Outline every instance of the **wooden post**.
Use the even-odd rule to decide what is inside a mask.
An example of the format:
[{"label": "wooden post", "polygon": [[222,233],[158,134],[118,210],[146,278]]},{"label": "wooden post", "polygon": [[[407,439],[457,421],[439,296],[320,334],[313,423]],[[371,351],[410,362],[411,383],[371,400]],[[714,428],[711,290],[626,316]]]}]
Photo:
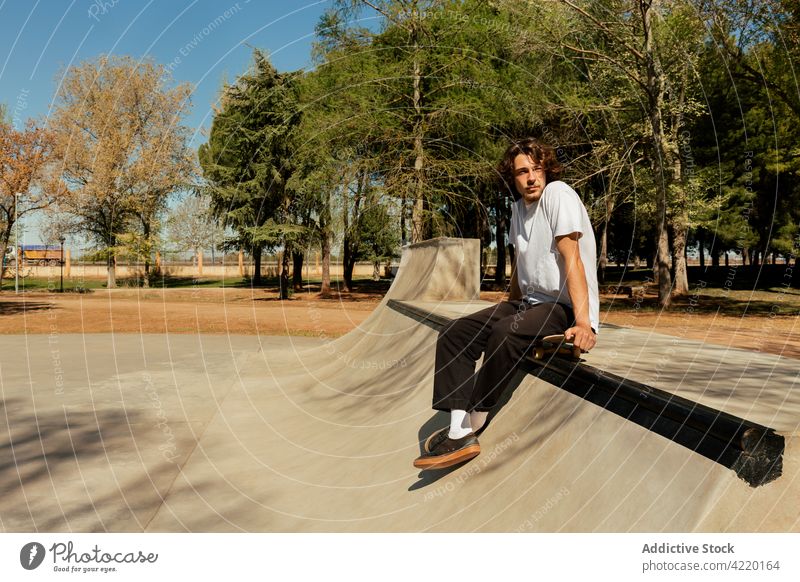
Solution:
[{"label": "wooden post", "polygon": [[238,258],[239,276],[244,278],[245,274],[244,269],[244,265],[243,250],[240,249],[238,254]]},{"label": "wooden post", "polygon": [[64,268],[64,273],[66,277],[70,277],[71,263],[71,256],[70,251],[69,249],[65,249],[65,253],[64,260],[65,261]]},{"label": "wooden post", "polygon": [[202,276],[203,274],[203,254],[202,250],[198,250],[197,257],[198,276]]}]

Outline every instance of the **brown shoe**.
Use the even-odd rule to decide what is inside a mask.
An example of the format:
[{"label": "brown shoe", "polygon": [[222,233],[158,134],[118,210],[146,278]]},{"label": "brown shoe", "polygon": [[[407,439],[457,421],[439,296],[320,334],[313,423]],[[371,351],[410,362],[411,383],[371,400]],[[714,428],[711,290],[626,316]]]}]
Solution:
[{"label": "brown shoe", "polygon": [[[446,426],[434,432],[427,438],[423,444],[423,451],[426,453],[430,452],[431,448],[436,445],[433,443],[437,440],[442,439],[447,435],[449,431],[449,427]],[[487,427],[488,423],[484,423],[484,425],[476,431],[473,431],[475,436],[479,436],[482,431]]]},{"label": "brown shoe", "polygon": [[425,453],[429,453],[432,446],[435,446],[435,442],[439,440],[443,440],[447,435],[449,431],[449,426],[446,426],[432,433],[426,440],[423,445],[423,450]]},{"label": "brown shoe", "polygon": [[440,469],[464,462],[477,456],[480,452],[480,445],[475,434],[471,432],[460,439],[452,439],[447,436],[449,428],[438,431],[425,442],[430,448],[414,461],[414,466],[420,469]]}]

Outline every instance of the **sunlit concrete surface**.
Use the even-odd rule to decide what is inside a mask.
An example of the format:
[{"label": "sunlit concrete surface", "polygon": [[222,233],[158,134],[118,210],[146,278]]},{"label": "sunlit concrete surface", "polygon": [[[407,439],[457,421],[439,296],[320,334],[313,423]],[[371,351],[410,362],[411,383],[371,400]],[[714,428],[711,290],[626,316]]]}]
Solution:
[{"label": "sunlit concrete surface", "polygon": [[586,358],[589,363],[776,429],[787,440],[782,477],[764,486],[751,488],[729,469],[561,389],[520,372],[513,393],[480,438],[482,454],[467,464],[441,471],[420,472],[411,465],[428,433],[447,423],[447,416],[430,410],[436,330],[387,307],[388,299],[416,302],[449,317],[478,308],[478,242],[439,238],[407,249],[391,291],[366,322],[340,339],[271,337],[159,335],[73,335],[4,337],[0,354],[0,529],[11,531],[800,531],[798,361],[624,329],[602,329],[598,347]]}]

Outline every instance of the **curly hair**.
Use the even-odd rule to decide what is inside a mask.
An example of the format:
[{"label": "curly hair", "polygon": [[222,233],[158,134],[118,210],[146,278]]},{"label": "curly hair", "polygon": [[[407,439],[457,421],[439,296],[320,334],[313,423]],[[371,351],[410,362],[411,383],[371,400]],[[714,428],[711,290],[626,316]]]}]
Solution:
[{"label": "curly hair", "polygon": [[503,187],[509,191],[515,199],[520,196],[515,187],[514,166],[514,159],[520,154],[528,155],[536,162],[541,164],[546,174],[546,179],[548,183],[559,179],[563,169],[556,156],[553,148],[533,138],[526,138],[514,142],[507,148],[497,168]]}]

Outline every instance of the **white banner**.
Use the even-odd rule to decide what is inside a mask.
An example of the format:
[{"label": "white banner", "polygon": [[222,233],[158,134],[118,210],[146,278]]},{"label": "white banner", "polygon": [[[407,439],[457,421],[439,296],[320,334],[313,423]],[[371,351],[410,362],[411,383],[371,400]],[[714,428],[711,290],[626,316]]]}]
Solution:
[{"label": "white banner", "polygon": [[16,581],[63,580],[149,581],[186,579],[187,574],[203,580],[233,581],[254,579],[349,581],[413,581],[458,579],[527,580],[577,579],[626,581],[631,580],[709,580],[794,581],[800,579],[799,534],[353,534],[25,534],[0,534],[0,580]]}]

